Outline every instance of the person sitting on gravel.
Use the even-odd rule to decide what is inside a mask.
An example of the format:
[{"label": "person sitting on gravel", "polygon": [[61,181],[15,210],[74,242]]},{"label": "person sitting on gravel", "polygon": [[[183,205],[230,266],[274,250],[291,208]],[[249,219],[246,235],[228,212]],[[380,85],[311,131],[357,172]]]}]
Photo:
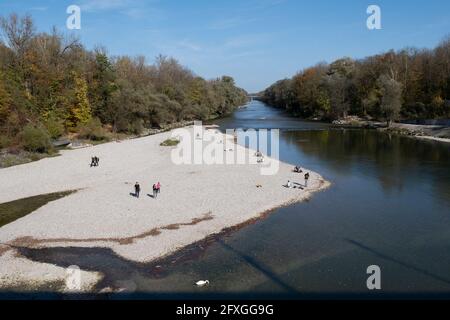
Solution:
[{"label": "person sitting on gravel", "polygon": [[298,173],[302,173],[303,172],[301,168],[297,166],[295,166],[294,171],[294,172]]}]

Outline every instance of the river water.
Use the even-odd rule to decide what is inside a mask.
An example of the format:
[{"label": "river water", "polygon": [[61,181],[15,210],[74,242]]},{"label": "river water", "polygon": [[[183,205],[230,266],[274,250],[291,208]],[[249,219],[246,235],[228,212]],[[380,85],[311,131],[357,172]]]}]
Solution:
[{"label": "river water", "polygon": [[[216,122],[224,129],[231,128],[280,129],[280,159],[288,163],[297,164],[320,173],[333,184],[330,188],[314,195],[310,201],[279,209],[260,221],[214,239],[201,253],[182,263],[176,263],[160,278],[144,286],[151,292],[166,292],[204,295],[233,294],[237,297],[267,296],[274,297],[336,297],[355,294],[401,296],[409,294],[431,296],[450,293],[450,145],[431,141],[422,141],[406,137],[392,136],[372,130],[354,130],[334,129],[325,124],[297,120],[258,101],[252,101],[244,108],[237,111],[230,117]],[[367,289],[367,268],[372,265],[379,266],[381,273],[381,290],[374,292]],[[211,285],[205,288],[192,288],[192,282],[199,279],[210,279]]]},{"label": "river water", "polygon": [[[389,135],[371,130],[354,130],[334,129],[326,124],[298,120],[260,102],[253,101],[227,118],[216,122],[222,129],[239,128],[280,129],[280,159],[291,164],[297,164],[317,172],[332,183],[329,189],[315,194],[309,201],[274,210],[271,214],[254,223],[191,246],[156,264],[142,265],[126,261],[106,249],[62,249],[50,252],[24,252],[28,257],[64,266],[77,263],[83,269],[103,272],[105,277],[98,289],[111,284],[125,288],[147,298],[252,298],[265,297],[276,298],[359,297],[363,295],[387,297],[419,296],[423,297],[450,296],[450,145],[442,143]],[[381,291],[369,291],[367,287],[367,267],[377,265],[381,273]],[[199,279],[208,279],[211,284],[199,289],[193,285]]]}]

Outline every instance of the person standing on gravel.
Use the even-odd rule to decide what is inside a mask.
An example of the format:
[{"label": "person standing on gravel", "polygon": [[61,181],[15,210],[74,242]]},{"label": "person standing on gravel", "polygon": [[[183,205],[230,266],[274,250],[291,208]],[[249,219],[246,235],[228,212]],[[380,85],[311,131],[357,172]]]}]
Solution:
[{"label": "person standing on gravel", "polygon": [[161,190],[161,185],[159,181],[156,185],[157,194],[159,194]]},{"label": "person standing on gravel", "polygon": [[305,187],[307,187],[309,178],[310,178],[310,176],[309,172],[307,172],[304,177],[305,181]]},{"label": "person standing on gravel", "polygon": [[135,195],[138,199],[139,197],[141,188],[140,187],[139,183],[137,182],[136,181],[135,188]]},{"label": "person standing on gravel", "polygon": [[153,188],[152,186],[153,190],[153,198],[156,199],[157,197],[157,189],[156,184],[153,184]]}]

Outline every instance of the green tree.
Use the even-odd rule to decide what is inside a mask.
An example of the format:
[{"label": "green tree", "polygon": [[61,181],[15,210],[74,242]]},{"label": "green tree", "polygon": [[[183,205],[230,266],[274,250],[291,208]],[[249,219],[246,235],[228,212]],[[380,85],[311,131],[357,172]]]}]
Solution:
[{"label": "green tree", "polygon": [[73,103],[69,111],[69,116],[67,120],[67,126],[73,128],[80,124],[82,125],[87,123],[92,117],[90,104],[88,98],[88,89],[87,85],[86,80],[79,75],[75,73],[73,74],[74,84],[74,98]]},{"label": "green tree", "polygon": [[9,93],[7,90],[2,78],[3,78],[1,72],[0,74],[0,125],[5,123],[9,115],[10,111],[10,106],[12,101]]},{"label": "green tree", "polygon": [[402,91],[402,85],[395,80],[383,74],[379,79],[379,85],[381,89],[382,98],[381,103],[381,109],[387,122],[388,128],[391,122],[397,120],[398,118],[401,107]]},{"label": "green tree", "polygon": [[95,56],[95,66],[93,76],[92,90],[91,91],[92,111],[93,115],[97,116],[104,122],[110,121],[108,107],[113,93],[117,88],[115,83],[116,79],[116,74],[113,66],[106,54],[103,52],[97,52]]}]

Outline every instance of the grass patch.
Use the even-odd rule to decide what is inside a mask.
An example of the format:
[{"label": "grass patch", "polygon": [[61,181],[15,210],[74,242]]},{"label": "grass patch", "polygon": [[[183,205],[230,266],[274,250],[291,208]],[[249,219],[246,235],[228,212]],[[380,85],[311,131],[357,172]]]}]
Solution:
[{"label": "grass patch", "polygon": [[175,139],[168,139],[164,141],[159,145],[164,146],[175,146],[179,144],[180,142],[179,140]]},{"label": "grass patch", "polygon": [[1,204],[0,205],[0,227],[10,223],[20,218],[25,216],[41,207],[49,202],[54,201],[69,195],[77,191],[66,191],[64,192],[60,192],[54,193],[35,196]]}]

